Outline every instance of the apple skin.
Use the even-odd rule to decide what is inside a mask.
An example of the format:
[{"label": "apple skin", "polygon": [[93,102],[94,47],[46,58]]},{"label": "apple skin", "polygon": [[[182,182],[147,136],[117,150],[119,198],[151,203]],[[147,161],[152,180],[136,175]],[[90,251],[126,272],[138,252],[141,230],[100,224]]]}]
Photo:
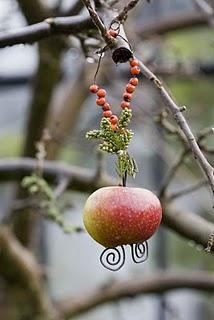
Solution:
[{"label": "apple skin", "polygon": [[162,208],[159,199],[150,191],[146,189],[128,187],[113,186],[100,188],[90,195],[86,202],[83,213],[83,221],[87,231],[93,239],[105,247],[110,248],[117,246],[142,242],[150,238],[154,233],[160,224],[162,216]]}]

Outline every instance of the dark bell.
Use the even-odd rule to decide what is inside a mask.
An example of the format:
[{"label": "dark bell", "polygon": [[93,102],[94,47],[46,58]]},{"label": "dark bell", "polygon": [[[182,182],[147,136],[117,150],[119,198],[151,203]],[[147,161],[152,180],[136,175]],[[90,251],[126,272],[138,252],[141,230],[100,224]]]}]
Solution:
[{"label": "dark bell", "polygon": [[130,49],[129,49],[125,47],[120,47],[116,49],[115,49],[112,55],[112,58],[113,60],[116,64],[121,63],[125,63],[129,61],[129,59],[133,58],[133,54]]}]

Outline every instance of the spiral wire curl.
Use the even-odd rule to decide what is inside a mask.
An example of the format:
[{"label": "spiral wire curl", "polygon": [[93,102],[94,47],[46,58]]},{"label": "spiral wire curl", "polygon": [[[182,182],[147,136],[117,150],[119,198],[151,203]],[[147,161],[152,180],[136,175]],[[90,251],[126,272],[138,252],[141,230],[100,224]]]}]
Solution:
[{"label": "spiral wire curl", "polygon": [[131,244],[130,246],[131,248],[131,254],[133,262],[137,263],[141,263],[146,261],[148,258],[148,242],[146,241],[142,242],[140,242],[135,244]]},{"label": "spiral wire curl", "polygon": [[125,250],[123,245],[122,245],[118,248],[106,248],[102,253],[100,257],[100,261],[103,266],[104,267],[109,270],[113,271],[117,271],[122,268],[125,262]]}]

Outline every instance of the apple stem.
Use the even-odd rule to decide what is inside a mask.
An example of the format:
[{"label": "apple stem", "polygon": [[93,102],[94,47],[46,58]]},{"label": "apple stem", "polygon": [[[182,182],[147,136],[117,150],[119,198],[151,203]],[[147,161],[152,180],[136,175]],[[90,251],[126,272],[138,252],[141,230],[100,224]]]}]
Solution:
[{"label": "apple stem", "polygon": [[122,178],[122,186],[125,187],[126,187],[127,177],[127,171],[125,171],[124,176]]}]

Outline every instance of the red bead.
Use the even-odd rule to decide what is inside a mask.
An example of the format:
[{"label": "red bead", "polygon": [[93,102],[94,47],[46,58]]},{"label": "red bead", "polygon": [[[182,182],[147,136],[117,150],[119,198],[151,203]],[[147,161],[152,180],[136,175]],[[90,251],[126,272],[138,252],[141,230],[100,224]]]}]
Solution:
[{"label": "red bead", "polygon": [[97,93],[97,96],[100,98],[104,98],[106,95],[106,91],[103,89],[99,89]]},{"label": "red bead", "polygon": [[129,93],[133,93],[135,90],[135,86],[134,86],[130,84],[129,83],[126,87],[126,91]]},{"label": "red bead", "polygon": [[99,106],[103,106],[105,103],[106,102],[105,98],[100,98],[96,99],[96,104]]},{"label": "red bead", "polygon": [[110,118],[110,121],[112,125],[116,125],[118,122],[118,117],[116,115],[112,115]]},{"label": "red bead", "polygon": [[99,89],[99,87],[95,84],[94,84],[90,86],[89,89],[91,93],[97,93]]},{"label": "red bead", "polygon": [[109,35],[114,38],[116,38],[118,34],[118,31],[112,30],[114,29],[110,29],[107,31],[108,35]]},{"label": "red bead", "polygon": [[132,98],[132,94],[127,92],[126,91],[123,95],[123,99],[128,102],[130,102]]},{"label": "red bead", "polygon": [[130,62],[130,66],[132,67],[139,66],[139,61],[138,60],[134,58],[134,60],[133,58]]},{"label": "red bead", "polygon": [[102,107],[103,111],[107,111],[111,109],[111,108],[110,104],[106,102]]},{"label": "red bead", "polygon": [[126,101],[122,101],[121,104],[121,108],[124,109],[126,108],[130,108],[130,103]]},{"label": "red bead", "polygon": [[138,84],[138,78],[134,77],[130,79],[129,83],[135,86],[139,85]]},{"label": "red bead", "polygon": [[104,111],[103,113],[103,117],[110,118],[112,115],[112,113],[109,109],[108,111]]},{"label": "red bead", "polygon": [[140,68],[137,66],[135,66],[131,68],[131,74],[134,75],[138,75],[140,72]]}]

